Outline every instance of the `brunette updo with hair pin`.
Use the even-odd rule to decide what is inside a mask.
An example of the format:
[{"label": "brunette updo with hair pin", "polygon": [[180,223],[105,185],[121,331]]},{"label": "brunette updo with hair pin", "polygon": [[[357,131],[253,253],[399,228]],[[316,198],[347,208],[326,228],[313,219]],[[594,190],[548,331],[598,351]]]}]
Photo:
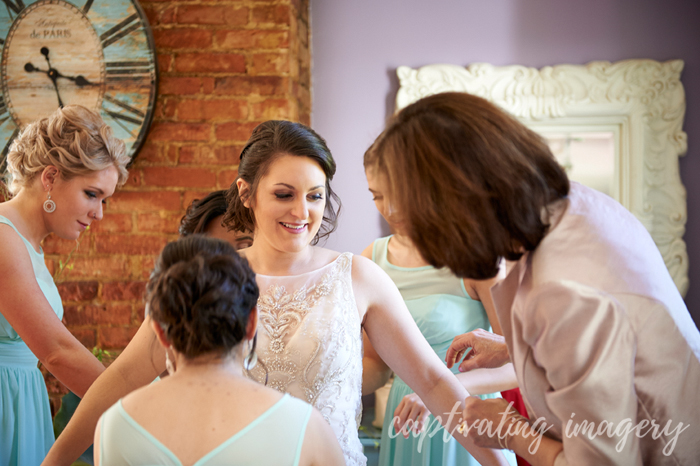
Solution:
[{"label": "brunette updo with hair pin", "polygon": [[[330,182],[336,172],[336,164],[324,139],[312,129],[300,123],[281,120],[271,120],[260,124],[254,130],[247,144],[241,152],[237,178],[243,179],[251,188],[239,194],[236,183],[233,183],[227,193],[228,209],[223,219],[223,223],[229,230],[242,231],[255,231],[255,219],[253,211],[255,196],[260,180],[267,172],[270,166],[278,156],[289,155],[310,158],[319,164],[326,177],[326,204],[322,224],[312,244],[317,244],[320,239],[325,237],[335,230],[340,209],[340,200],[330,187]],[[244,202],[250,199],[251,208],[245,207]]]},{"label": "brunette updo with hair pin", "polygon": [[126,167],[130,161],[124,142],[114,136],[112,130],[102,119],[98,113],[80,105],[70,105],[59,109],[49,116],[36,121],[28,125],[11,144],[7,159],[8,171],[13,178],[9,187],[12,193],[16,194],[25,187],[48,166],[56,166],[64,180],[69,180],[77,176],[81,176],[113,166],[118,170],[118,186],[122,186],[127,181],[128,175]]},{"label": "brunette updo with hair pin", "polygon": [[259,295],[254,273],[248,265],[247,260],[240,256],[232,245],[224,241],[199,235],[191,235],[166,245],[159,257],[147,287],[146,300],[150,308],[150,317],[163,328],[165,335],[175,350],[188,359],[193,359],[203,355],[226,356],[245,338],[249,316],[254,309]]}]

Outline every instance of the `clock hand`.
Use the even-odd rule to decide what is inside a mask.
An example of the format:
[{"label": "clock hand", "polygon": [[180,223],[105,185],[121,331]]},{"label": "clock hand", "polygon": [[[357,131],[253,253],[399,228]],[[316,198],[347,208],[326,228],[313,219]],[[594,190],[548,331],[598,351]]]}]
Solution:
[{"label": "clock hand", "polygon": [[[59,72],[53,68],[58,78],[64,78],[73,81],[76,85],[80,87],[87,86],[92,86],[96,84],[87,80],[84,76],[80,75],[74,77],[72,76],[67,76],[63,75]],[[44,73],[48,75],[49,71],[43,70],[34,66],[31,62],[25,64],[24,68],[26,72],[40,72]]]},{"label": "clock hand", "polygon": [[[46,47],[42,47],[40,51],[45,57],[48,64],[49,68],[48,72],[46,72],[48,76],[52,81],[57,95],[59,106],[61,109],[64,105],[61,98],[56,81],[60,74],[59,72],[52,67],[50,62],[49,55],[49,49]],[[32,65],[30,63],[26,65],[24,69],[28,71],[28,65]]]}]

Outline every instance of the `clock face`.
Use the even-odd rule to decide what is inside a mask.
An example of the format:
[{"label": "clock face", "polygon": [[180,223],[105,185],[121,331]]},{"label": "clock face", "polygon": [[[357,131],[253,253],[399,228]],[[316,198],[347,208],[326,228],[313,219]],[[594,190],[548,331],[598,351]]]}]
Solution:
[{"label": "clock face", "polygon": [[157,76],[155,47],[147,20],[136,0],[5,0],[0,5],[0,44],[2,51],[0,70],[2,89],[0,100],[0,173],[4,171],[4,160],[12,140],[24,126],[55,111],[61,105],[79,104],[99,111],[106,123],[113,128],[115,136],[125,141],[129,153],[133,157],[144,141],[151,121],[156,98]]}]

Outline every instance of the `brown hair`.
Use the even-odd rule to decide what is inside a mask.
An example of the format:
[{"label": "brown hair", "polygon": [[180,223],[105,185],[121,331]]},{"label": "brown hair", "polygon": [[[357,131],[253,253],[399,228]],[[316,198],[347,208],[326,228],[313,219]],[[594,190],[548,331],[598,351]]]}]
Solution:
[{"label": "brown hair", "polygon": [[168,340],[176,350],[189,359],[204,355],[213,354],[220,356],[226,355],[245,338],[249,316],[255,307],[259,294],[254,274],[246,260],[238,254],[233,246],[224,241],[199,235],[191,235],[166,245],[159,257],[147,286],[146,299],[150,309],[150,315],[163,329]]},{"label": "brown hair", "polygon": [[568,195],[569,181],[562,167],[557,163],[544,140],[497,106],[479,97],[464,93],[443,93],[424,98],[406,107],[391,119],[387,127],[365,154],[364,167],[377,169],[388,177],[392,201],[408,224],[408,234],[426,261],[436,267],[448,266],[458,277],[479,279],[496,276],[500,257],[515,261],[526,251],[534,250],[545,235],[548,225],[545,206]]},{"label": "brown hair", "polygon": [[219,190],[209,194],[202,199],[195,199],[188,207],[184,216],[182,217],[179,229],[179,235],[184,236],[200,233],[204,233],[210,222],[217,217],[225,214],[227,209],[226,196],[226,190]]},{"label": "brown hair", "polygon": [[12,143],[7,158],[8,170],[12,177],[10,188],[15,195],[48,166],[56,166],[62,178],[68,180],[77,176],[81,176],[113,166],[118,170],[118,186],[122,186],[127,181],[128,173],[126,167],[130,161],[124,142],[113,136],[112,130],[102,119],[98,113],[80,105],[70,105],[58,109],[49,116],[29,124]]},{"label": "brown hair", "polygon": [[[250,188],[239,194],[236,183],[233,183],[227,193],[228,209],[222,222],[229,230],[244,231],[255,231],[255,220],[252,208],[259,181],[267,172],[273,161],[281,155],[290,155],[310,158],[319,164],[326,177],[326,202],[323,222],[312,244],[317,244],[320,239],[325,237],[335,230],[340,209],[340,200],[331,188],[330,183],[336,170],[336,164],[323,138],[310,128],[300,123],[281,120],[271,120],[257,125],[241,154],[237,177],[247,182]],[[244,202],[251,199],[251,208],[245,207]]]}]

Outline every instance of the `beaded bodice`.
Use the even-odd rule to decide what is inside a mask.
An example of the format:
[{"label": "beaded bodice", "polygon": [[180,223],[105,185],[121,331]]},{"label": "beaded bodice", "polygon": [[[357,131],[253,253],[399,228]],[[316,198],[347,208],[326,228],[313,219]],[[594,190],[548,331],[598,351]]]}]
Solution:
[{"label": "beaded bodice", "polygon": [[248,375],[263,384],[267,369],[268,386],[305,400],[319,410],[336,434],[348,465],[363,465],[367,463],[357,434],[361,413],[362,352],[361,323],[352,288],[352,254],[344,253],[331,263],[315,271],[295,276],[274,276],[256,275],[260,293],[258,301],[259,320],[257,348],[259,363]]}]

